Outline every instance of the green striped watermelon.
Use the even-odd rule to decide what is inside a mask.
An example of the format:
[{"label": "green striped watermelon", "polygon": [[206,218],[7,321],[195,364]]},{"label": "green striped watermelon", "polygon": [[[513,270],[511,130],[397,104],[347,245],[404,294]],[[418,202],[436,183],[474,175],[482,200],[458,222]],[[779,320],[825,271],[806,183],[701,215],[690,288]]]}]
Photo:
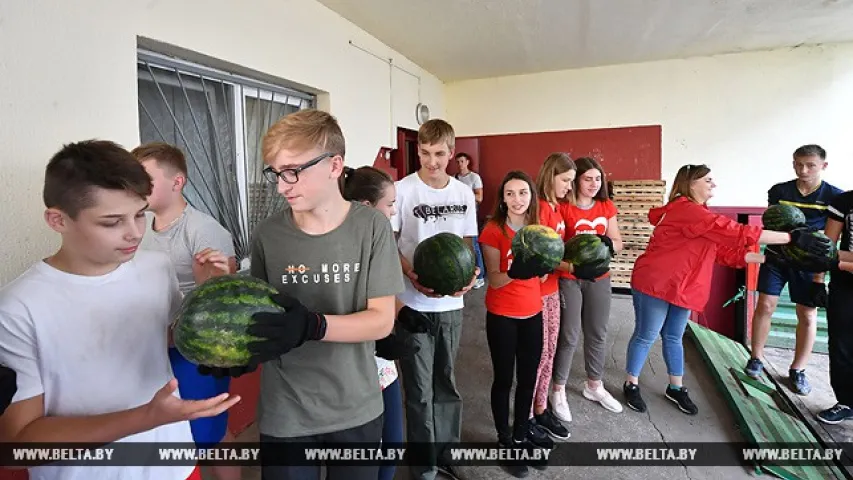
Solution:
[{"label": "green striped watermelon", "polygon": [[611,254],[608,246],[595,235],[591,234],[578,234],[566,241],[564,251],[564,260],[575,265],[588,265],[605,266],[609,264],[611,260]]},{"label": "green striped watermelon", "polygon": [[472,250],[462,238],[452,233],[442,232],[426,239],[419,243],[413,254],[413,269],[417,276],[418,283],[440,295],[451,295],[461,290],[470,283],[475,273],[476,261]]},{"label": "green striped watermelon", "polygon": [[[811,264],[811,260],[815,258],[813,255],[795,245],[788,244],[780,246],[784,254],[795,262],[806,267]],[[808,233],[811,235],[828,240],[830,243],[830,251],[826,258],[834,259],[838,259],[838,253],[836,245],[822,232],[818,231]]]},{"label": "green striped watermelon", "polygon": [[175,323],[173,334],[175,347],[186,359],[195,364],[217,367],[247,366],[251,355],[247,348],[248,344],[259,339],[246,333],[249,326],[252,322],[252,314],[260,312],[281,312],[285,310],[273,302],[269,296],[277,294],[276,288],[262,280],[246,275],[235,274],[213,278],[199,285],[184,298]]},{"label": "green striped watermelon", "polygon": [[806,218],[802,210],[795,206],[783,204],[777,204],[771,206],[766,209],[762,216],[763,228],[768,230],[788,232],[796,228],[801,227],[806,225]]},{"label": "green striped watermelon", "polygon": [[564,245],[562,239],[556,231],[545,225],[528,225],[519,230],[515,235],[511,243],[511,247],[514,261],[520,261],[532,265],[540,265],[549,270],[555,269],[563,259]]}]

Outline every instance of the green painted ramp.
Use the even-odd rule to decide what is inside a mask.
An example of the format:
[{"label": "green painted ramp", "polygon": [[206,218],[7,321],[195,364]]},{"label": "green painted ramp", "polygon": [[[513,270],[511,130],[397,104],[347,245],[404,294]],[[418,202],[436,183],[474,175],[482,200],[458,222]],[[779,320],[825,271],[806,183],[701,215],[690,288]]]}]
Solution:
[{"label": "green painted ramp", "polygon": [[[733,411],[739,427],[747,442],[758,444],[774,444],[787,443],[824,448],[807,427],[790,409],[785,399],[771,380],[764,375],[758,380],[751,379],[742,372],[749,356],[744,346],[726,337],[693,322],[688,322],[688,334],[693,340]],[[800,466],[778,465],[769,460],[756,464],[756,470],[770,473],[784,479],[846,479],[844,472],[833,464],[826,462],[812,466]]]}]

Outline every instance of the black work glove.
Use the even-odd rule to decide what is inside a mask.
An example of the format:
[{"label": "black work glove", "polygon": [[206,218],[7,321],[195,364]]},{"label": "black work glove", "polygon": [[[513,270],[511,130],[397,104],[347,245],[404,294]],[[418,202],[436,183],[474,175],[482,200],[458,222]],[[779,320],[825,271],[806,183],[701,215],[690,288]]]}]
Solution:
[{"label": "black work glove", "polygon": [[236,378],[248,373],[254,372],[257,368],[257,364],[250,364],[252,365],[233,367],[215,367],[204,365],[197,365],[197,371],[202,375],[214,376],[212,377],[216,378],[231,377]]},{"label": "black work glove", "polygon": [[546,266],[534,261],[525,261],[521,259],[514,258],[507,273],[510,279],[525,280],[542,276],[550,273],[554,270],[546,267]]},{"label": "black work glove", "polygon": [[609,266],[581,265],[573,265],[573,270],[572,274],[579,279],[594,281],[599,277],[610,271]]},{"label": "black work glove", "polygon": [[398,313],[396,323],[406,330],[411,333],[427,333],[434,336],[438,325],[428,317],[422,313],[412,309],[404,305]]},{"label": "black work glove", "polygon": [[828,297],[826,287],[824,283],[820,282],[813,281],[810,285],[808,294],[810,302],[812,307],[821,308],[826,308],[827,304]]},{"label": "black work glove", "polygon": [[614,256],[616,252],[611,238],[609,236],[605,235],[596,235],[609,249],[611,257],[612,256]]},{"label": "black work glove", "polygon": [[829,239],[815,236],[810,234],[817,230],[807,227],[800,227],[790,231],[791,239],[790,245],[795,245],[814,256],[821,257],[828,256],[831,250],[832,245]]},{"label": "black work glove", "polygon": [[254,323],[247,329],[247,334],[262,338],[263,340],[248,343],[248,349],[253,354],[251,364],[259,364],[278,358],[291,350],[300,346],[307,341],[321,340],[325,336],[326,328],[326,319],[324,315],[310,311],[296,299],[284,293],[280,293],[271,297],[274,302],[285,309],[285,312],[265,312],[255,313],[252,318]]},{"label": "black work glove", "polygon": [[388,336],[375,342],[375,348],[376,356],[389,360],[398,360],[404,358],[411,357],[420,350],[420,347],[398,337],[392,333]]},{"label": "black work glove", "polygon": [[15,371],[5,366],[0,366],[0,416],[7,409],[17,391],[17,377]]},{"label": "black work glove", "polygon": [[783,269],[793,269],[795,268],[793,260],[789,257],[779,245],[771,245],[766,247],[764,251],[765,259],[764,263],[768,265]]}]

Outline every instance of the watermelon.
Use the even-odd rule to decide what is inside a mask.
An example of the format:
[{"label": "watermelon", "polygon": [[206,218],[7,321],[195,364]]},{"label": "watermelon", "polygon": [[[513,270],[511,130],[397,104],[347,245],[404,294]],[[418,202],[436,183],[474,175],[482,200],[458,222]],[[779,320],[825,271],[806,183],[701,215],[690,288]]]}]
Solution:
[{"label": "watermelon", "polygon": [[228,368],[248,365],[251,355],[247,347],[249,343],[260,339],[246,333],[252,322],[252,314],[260,312],[284,312],[283,308],[273,302],[270,296],[278,293],[275,287],[262,280],[247,275],[234,274],[213,278],[199,285],[184,298],[178,313],[173,332],[174,345],[187,360],[197,365]]},{"label": "watermelon", "polygon": [[462,238],[452,233],[442,232],[426,239],[419,243],[413,254],[413,269],[417,276],[418,283],[440,295],[451,295],[461,290],[470,283],[475,273],[476,261],[472,250]]},{"label": "watermelon", "polygon": [[605,266],[609,264],[611,260],[610,248],[597,236],[592,234],[578,234],[566,241],[564,251],[564,260],[575,265],[586,265]]},{"label": "watermelon", "polygon": [[[809,266],[815,258],[813,255],[793,244],[787,244],[780,247],[784,254],[789,258],[798,264],[801,264],[806,270],[810,270]],[[838,253],[836,245],[822,232],[818,231],[813,231],[808,234],[825,239],[830,242],[830,251],[826,258],[833,259],[838,259]]]},{"label": "watermelon", "polygon": [[766,209],[762,216],[763,227],[768,230],[788,232],[796,228],[801,227],[806,225],[806,218],[803,212],[797,207],[791,205],[779,204],[775,204]]},{"label": "watermelon", "polygon": [[545,225],[528,225],[517,231],[511,243],[511,248],[513,256],[513,261],[519,261],[529,264],[543,267],[548,270],[553,270],[562,262],[564,251],[564,244],[562,239],[556,231]]}]

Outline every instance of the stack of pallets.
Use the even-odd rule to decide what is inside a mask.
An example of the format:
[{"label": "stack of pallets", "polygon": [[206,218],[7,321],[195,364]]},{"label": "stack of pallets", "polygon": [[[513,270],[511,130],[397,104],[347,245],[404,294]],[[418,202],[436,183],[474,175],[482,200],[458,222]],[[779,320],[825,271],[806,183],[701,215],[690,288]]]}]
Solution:
[{"label": "stack of pallets", "polygon": [[666,187],[665,180],[622,180],[610,182],[612,199],[618,211],[617,218],[623,243],[623,249],[611,262],[611,276],[612,286],[616,288],[629,288],[634,261],[644,252],[654,228],[648,221],[648,213],[650,209],[663,205]]}]

